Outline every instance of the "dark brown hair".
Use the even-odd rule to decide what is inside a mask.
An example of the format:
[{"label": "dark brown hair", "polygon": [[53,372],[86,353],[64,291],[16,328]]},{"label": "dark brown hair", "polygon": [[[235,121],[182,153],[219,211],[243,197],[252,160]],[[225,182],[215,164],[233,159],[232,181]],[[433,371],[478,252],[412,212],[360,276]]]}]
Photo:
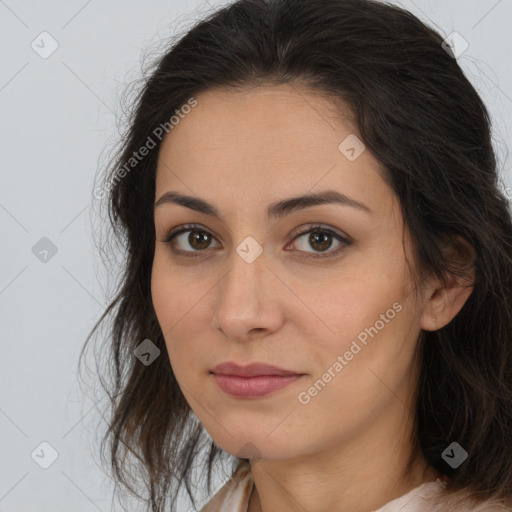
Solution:
[{"label": "dark brown hair", "polygon": [[[114,233],[126,251],[116,295],[87,338],[86,345],[100,324],[110,318],[100,376],[110,403],[109,426],[101,446],[108,444],[114,479],[135,494],[143,478],[147,489],[147,510],[162,512],[169,497],[174,511],[178,492],[183,484],[194,503],[191,473],[200,448],[210,446],[206,463],[209,492],[212,463],[227,456],[206,434],[179,389],[171,368],[164,340],[152,304],[150,283],[155,237],[153,212],[156,162],[161,141],[154,136],[156,128],[165,124],[177,110],[204,91],[216,87],[237,89],[265,84],[301,84],[344,102],[353,110],[361,139],[383,167],[385,179],[400,201],[404,221],[412,236],[418,278],[461,276],[467,271],[442,251],[447,242],[457,249],[462,239],[474,249],[474,289],[462,309],[450,323],[434,333],[423,331],[418,342],[421,364],[415,413],[414,445],[433,467],[452,478],[447,491],[468,489],[481,498],[512,498],[512,224],[509,206],[500,189],[488,111],[454,58],[442,45],[444,38],[410,13],[395,6],[369,0],[239,0],[208,15],[164,51],[136,97],[121,147],[108,166],[108,216]],[[161,356],[147,367],[133,355],[135,347],[148,338],[161,350]],[[442,458],[443,451],[455,440],[470,454],[467,460],[454,470]],[[157,146],[130,168],[125,165],[152,135]]]}]

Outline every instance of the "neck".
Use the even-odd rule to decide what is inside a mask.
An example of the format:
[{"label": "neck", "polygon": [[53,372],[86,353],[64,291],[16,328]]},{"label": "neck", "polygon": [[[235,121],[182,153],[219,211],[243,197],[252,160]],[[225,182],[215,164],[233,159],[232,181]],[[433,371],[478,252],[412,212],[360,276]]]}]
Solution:
[{"label": "neck", "polygon": [[[360,432],[357,440],[352,439],[350,445],[329,446],[324,452],[277,460],[263,459],[251,463],[251,471],[254,482],[254,488],[249,505],[248,512],[271,512],[277,510],[286,510],[290,512],[303,512],[308,509],[317,512],[330,512],[348,509],[352,512],[365,512],[378,509],[388,502],[401,496],[424,483],[436,480],[439,475],[421,456],[417,456],[411,469],[407,464],[413,448],[402,441],[406,436],[392,429],[397,426],[390,423],[388,429],[384,420],[377,429],[379,436],[375,435],[375,428],[366,432]],[[390,440],[383,444],[382,439]]]}]

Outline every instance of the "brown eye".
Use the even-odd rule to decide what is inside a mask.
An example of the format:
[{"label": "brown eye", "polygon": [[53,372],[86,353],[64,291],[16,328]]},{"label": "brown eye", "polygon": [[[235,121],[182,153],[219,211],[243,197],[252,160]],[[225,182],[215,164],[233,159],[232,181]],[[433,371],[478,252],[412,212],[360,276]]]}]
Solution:
[{"label": "brown eye", "polygon": [[[317,258],[328,257],[336,254],[342,250],[346,245],[350,245],[350,241],[343,237],[339,234],[330,229],[325,228],[321,226],[309,226],[309,228],[304,230],[295,237],[294,241],[299,247],[299,252],[311,253],[311,255],[305,257]],[[333,246],[333,241],[337,241],[338,245],[332,250],[328,250]],[[320,253],[326,253],[325,256]],[[314,249],[312,251],[307,249]]]},{"label": "brown eye", "polygon": [[183,226],[181,229],[172,231],[163,242],[170,244],[173,250],[177,253],[189,256],[194,256],[194,253],[197,253],[209,248],[215,239],[212,234],[195,226]]},{"label": "brown eye", "polygon": [[211,241],[211,234],[199,231],[190,231],[190,233],[187,240],[191,247],[197,250],[199,250],[207,248]]},{"label": "brown eye", "polygon": [[316,250],[320,251],[324,251],[328,249],[332,244],[332,240],[333,238],[331,234],[323,232],[311,232],[308,239],[308,243]]},{"label": "brown eye", "polygon": [[[350,245],[351,241],[331,229],[326,228],[321,225],[309,226],[294,237],[292,243],[299,246],[298,253],[309,253],[305,258],[328,258],[336,255],[344,249],[344,247]],[[207,249],[215,247],[211,243],[217,241],[212,234],[196,225],[185,225],[170,232],[166,239],[162,241],[169,244],[174,252],[178,255],[193,257],[199,256],[201,252],[207,253]],[[338,243],[333,250],[330,250],[333,245],[333,241]]]}]

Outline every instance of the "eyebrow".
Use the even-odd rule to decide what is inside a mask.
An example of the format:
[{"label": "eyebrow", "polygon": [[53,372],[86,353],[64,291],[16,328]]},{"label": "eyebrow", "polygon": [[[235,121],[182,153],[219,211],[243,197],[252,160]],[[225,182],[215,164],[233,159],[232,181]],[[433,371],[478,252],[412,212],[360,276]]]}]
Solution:
[{"label": "eyebrow", "polygon": [[[285,199],[272,203],[268,206],[267,213],[267,218],[280,218],[292,212],[317,205],[330,204],[335,204],[352,207],[372,214],[372,210],[364,204],[346,195],[334,190],[326,190],[316,193],[310,193]],[[219,218],[221,218],[217,208],[203,199],[196,197],[184,195],[174,191],[168,191],[161,196],[155,203],[155,209],[164,204],[172,203],[180,205],[201,213]]]}]

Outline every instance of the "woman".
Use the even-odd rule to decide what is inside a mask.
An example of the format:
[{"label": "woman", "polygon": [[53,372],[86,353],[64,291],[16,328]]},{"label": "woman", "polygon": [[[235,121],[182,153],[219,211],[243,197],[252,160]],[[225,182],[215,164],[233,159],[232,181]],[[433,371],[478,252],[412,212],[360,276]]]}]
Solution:
[{"label": "woman", "polygon": [[[121,289],[99,322],[114,312],[110,343],[114,379],[107,385],[113,411],[107,436],[115,479],[138,496],[142,477],[146,481],[148,510],[164,511],[169,497],[174,511],[183,483],[194,505],[195,467],[207,469],[207,493],[202,511],[286,511],[512,510],[512,220],[506,199],[500,191],[487,109],[463,73],[443,37],[400,8],[368,0],[238,0],[203,19],[165,53],[140,92],[126,138],[110,169],[108,205],[113,228],[128,248]],[[212,494],[211,469],[216,460],[233,462],[230,478],[218,492]]]}]

